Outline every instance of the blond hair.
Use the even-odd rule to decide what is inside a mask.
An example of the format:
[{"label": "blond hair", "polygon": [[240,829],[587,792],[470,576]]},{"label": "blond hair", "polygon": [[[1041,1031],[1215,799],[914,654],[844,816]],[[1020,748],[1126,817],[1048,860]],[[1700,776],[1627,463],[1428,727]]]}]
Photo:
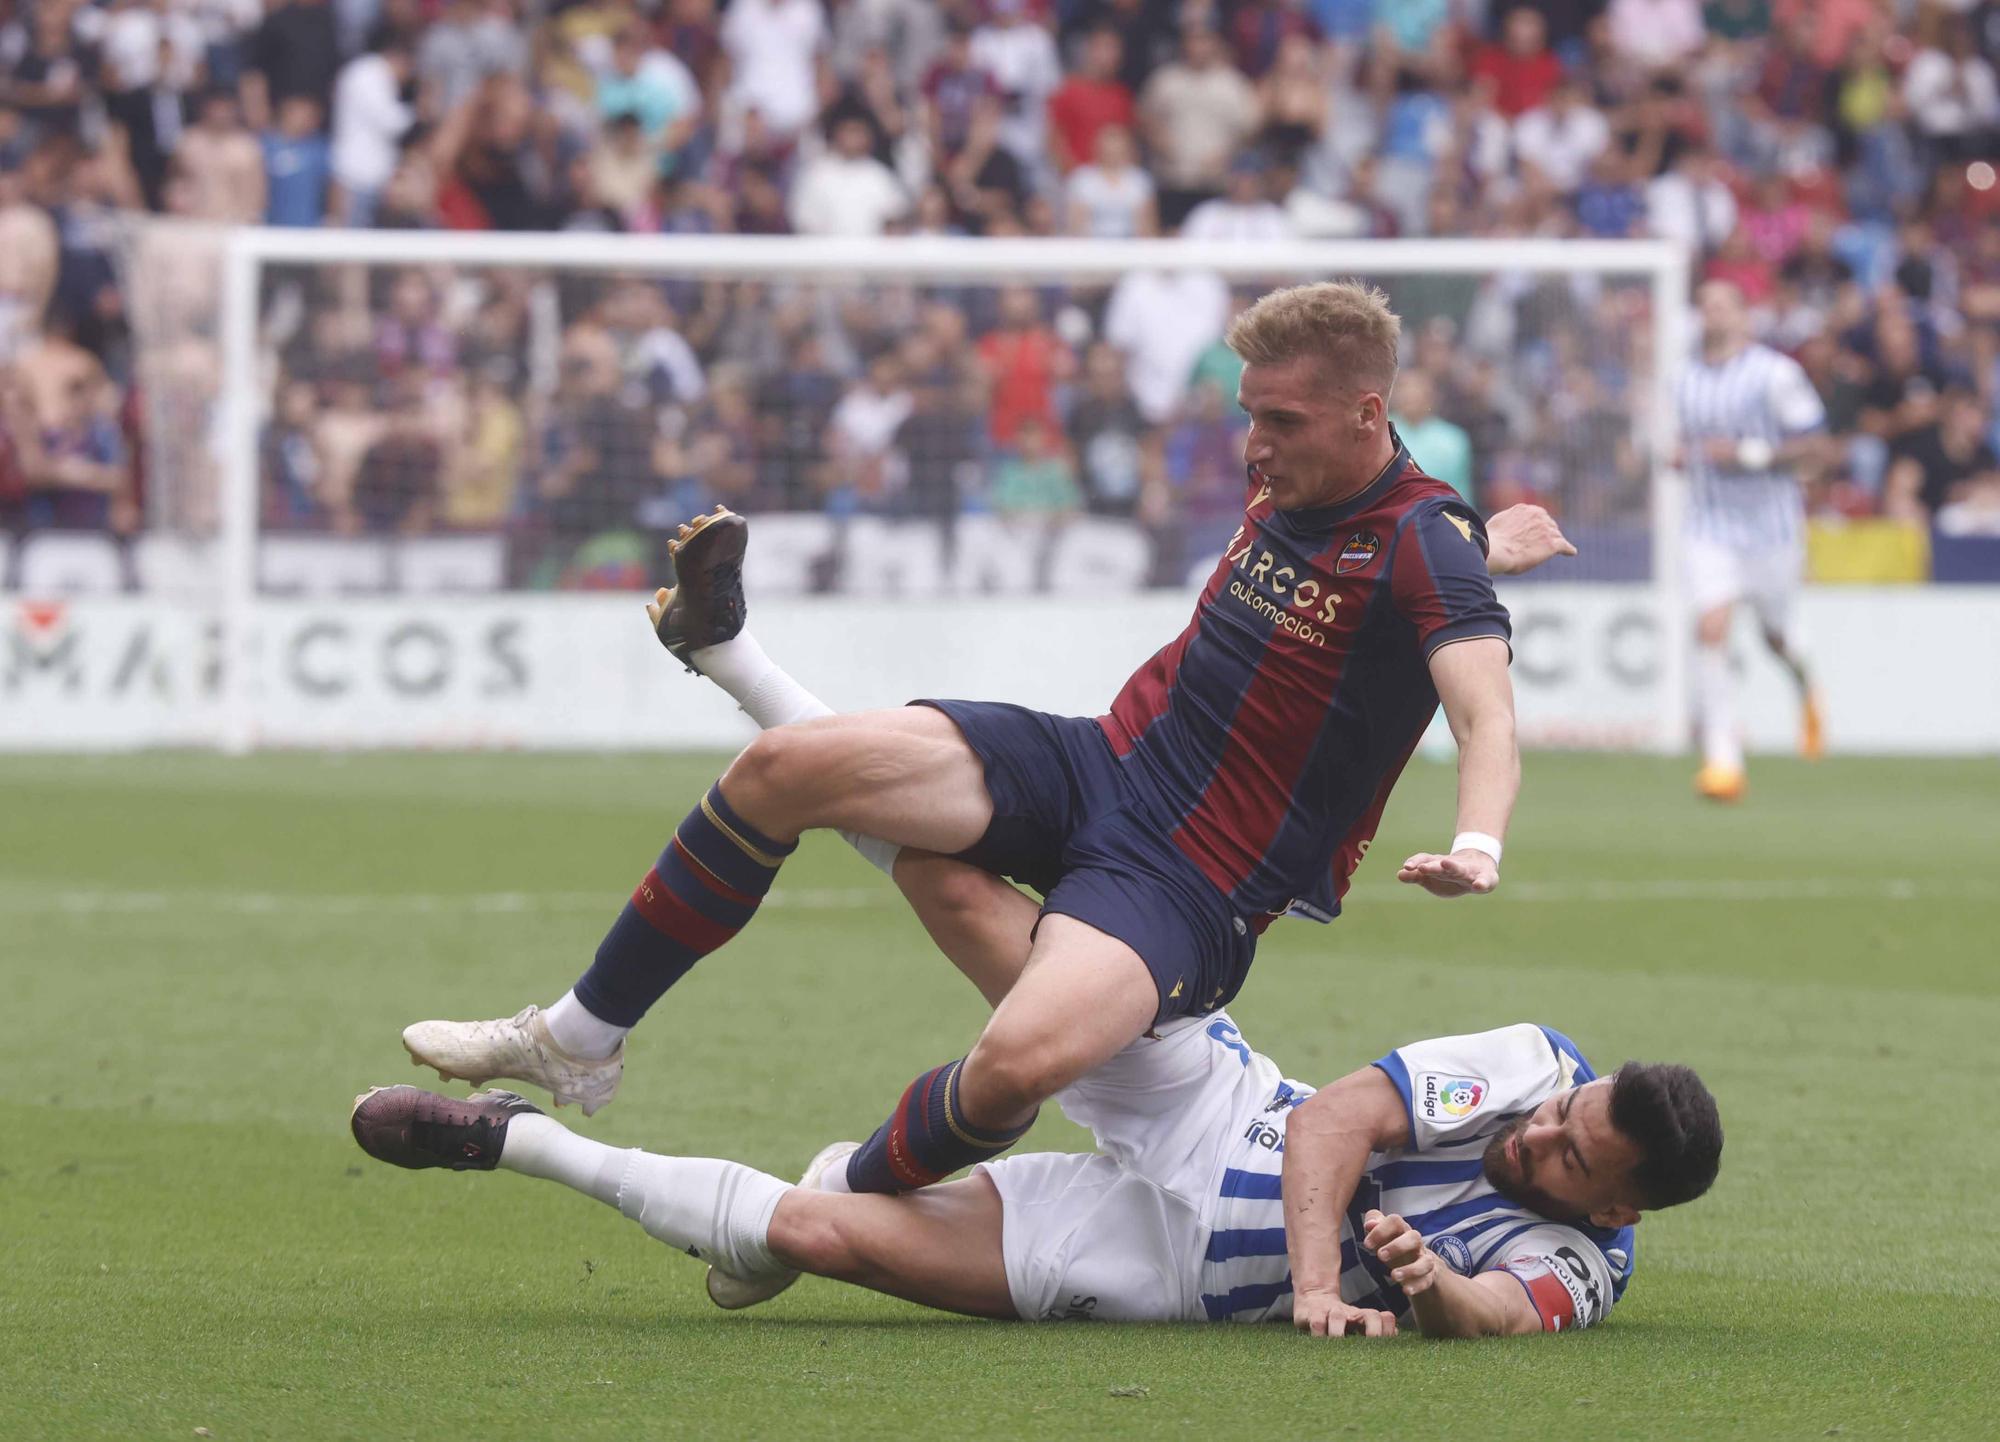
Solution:
[{"label": "blond hair", "polygon": [[1311,283],[1271,291],[1235,318],[1226,334],[1226,344],[1249,365],[1283,365],[1302,358],[1317,359],[1333,384],[1388,395],[1396,377],[1401,323],[1381,289],[1353,280]]}]

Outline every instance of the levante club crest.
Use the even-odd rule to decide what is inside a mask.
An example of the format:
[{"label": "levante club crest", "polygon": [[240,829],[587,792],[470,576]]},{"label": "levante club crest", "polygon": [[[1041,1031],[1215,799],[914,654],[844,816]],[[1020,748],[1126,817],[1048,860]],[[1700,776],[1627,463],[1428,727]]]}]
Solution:
[{"label": "levante club crest", "polygon": [[1381,549],[1379,538],[1373,532],[1361,532],[1350,537],[1343,546],[1335,567],[1336,574],[1344,575],[1363,569],[1373,561]]}]

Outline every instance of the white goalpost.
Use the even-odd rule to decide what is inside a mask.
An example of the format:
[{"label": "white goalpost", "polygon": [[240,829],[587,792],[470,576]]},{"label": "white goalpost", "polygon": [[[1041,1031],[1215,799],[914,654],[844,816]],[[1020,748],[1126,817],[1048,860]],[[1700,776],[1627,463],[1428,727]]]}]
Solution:
[{"label": "white goalpost", "polygon": [[[1298,280],[1353,276],[1385,284],[1400,309],[1417,305],[1412,362],[1445,371],[1454,352],[1494,389],[1495,436],[1506,436],[1506,491],[1556,504],[1586,550],[1564,578],[1508,586],[1527,739],[1678,751],[1687,735],[1672,388],[1688,344],[1688,261],[1678,246],[1657,241],[1447,240],[1226,245],[1165,241],[767,238],[240,229],[216,237],[213,416],[157,414],[154,426],[205,426],[216,466],[211,481],[181,479],[177,494],[212,486],[212,596],[222,653],[214,742],[234,752],[269,744],[632,744],[640,733],[604,722],[579,691],[612,676],[604,709],[646,704],[623,677],[624,649],[584,666],[579,626],[630,608],[629,594],[574,595],[590,567],[522,551],[515,522],[505,543],[406,506],[389,517],[290,528],[272,469],[289,407],[347,385],[355,356],[390,354],[433,377],[378,407],[408,407],[415,428],[451,364],[452,417],[431,420],[477,438],[481,357],[461,336],[450,362],[420,357],[423,324],[399,318],[398,278],[416,273],[454,297],[467,335],[503,304],[531,318],[507,361],[517,450],[542,471],[522,492],[570,504],[546,475],[612,444],[587,404],[568,402],[573,317],[591,288],[643,280],[705,307],[716,292],[731,297],[708,350],[754,352],[774,314],[862,320],[879,344],[923,306],[984,313],[1002,286],[1035,287],[1078,354],[1103,335],[1105,293],[1139,271],[1215,276],[1239,297]],[[795,459],[818,514],[752,514],[761,542],[793,568],[765,588],[808,597],[758,612],[794,645],[823,651],[858,624],[903,626],[943,674],[1000,696],[1013,678],[1043,682],[1058,703],[1070,672],[1121,664],[1139,632],[1142,656],[1185,619],[1186,575],[1144,558],[1162,543],[1130,520],[1083,515],[1027,562],[1010,525],[977,493],[960,520],[887,513]],[[717,415],[679,395],[646,407],[623,444],[686,455]],[[335,713],[358,692],[334,661],[370,647],[401,708],[342,734]],[[763,366],[745,434],[823,434],[792,414],[784,367]],[[558,691],[510,719],[504,679],[540,647],[563,659]],[[813,567],[856,537],[908,551],[895,575],[823,575]],[[378,329],[329,360],[330,292],[341,289]],[[487,656],[490,720],[470,691],[449,717],[458,654]],[[418,548],[427,567],[452,544],[486,559],[435,584],[405,584]],[[1085,579],[1078,556],[1116,554],[1116,593]],[[621,386],[662,385],[683,345],[656,345],[666,370],[621,372]],[[924,456],[890,456],[889,487],[918,485]],[[510,617],[467,639],[453,629],[504,600]],[[300,723],[289,687],[322,697],[329,719]],[[860,348],[830,369],[857,385],[870,360]],[[699,720],[677,741],[711,744],[726,720]],[[1088,592],[1100,627],[1077,627],[1070,599]],[[664,517],[677,492],[637,501]],[[1170,418],[1156,428],[1171,457],[1178,433]],[[437,484],[413,471],[408,486],[430,498]],[[874,684],[892,688],[905,678],[877,666]],[[1095,677],[1107,698],[1122,672]]]}]

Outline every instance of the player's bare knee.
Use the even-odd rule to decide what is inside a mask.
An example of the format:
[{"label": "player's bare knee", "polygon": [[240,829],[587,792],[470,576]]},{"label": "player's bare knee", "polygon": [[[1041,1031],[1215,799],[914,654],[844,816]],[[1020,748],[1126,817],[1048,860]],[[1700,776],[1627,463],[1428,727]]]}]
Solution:
[{"label": "player's bare knee", "polygon": [[900,854],[894,870],[894,880],[928,926],[961,929],[988,916],[999,892],[1012,889],[1000,878],[952,858],[911,849]]},{"label": "player's bare knee", "polygon": [[857,1263],[849,1230],[842,1222],[840,1202],[852,1199],[795,1188],[781,1199],[772,1219],[766,1239],[774,1255],[790,1266],[813,1275],[842,1279],[854,1270]]},{"label": "player's bare knee", "polygon": [[723,791],[733,805],[746,814],[770,818],[774,812],[786,814],[795,809],[814,773],[813,753],[817,748],[815,738],[792,727],[780,727],[760,733],[737,757],[723,777]]},{"label": "player's bare knee", "polygon": [[1064,1074],[1062,1059],[1048,1047],[1030,1038],[996,1037],[990,1034],[981,1038],[967,1058],[958,1081],[958,1091],[970,1120],[983,1127],[1005,1127],[1018,1124],[1071,1079]]}]

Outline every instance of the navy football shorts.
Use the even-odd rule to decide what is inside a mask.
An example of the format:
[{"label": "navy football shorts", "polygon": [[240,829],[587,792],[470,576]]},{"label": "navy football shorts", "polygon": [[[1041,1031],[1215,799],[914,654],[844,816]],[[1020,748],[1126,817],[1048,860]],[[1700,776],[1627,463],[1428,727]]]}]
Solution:
[{"label": "navy football shorts", "polygon": [[1259,926],[1241,914],[1169,839],[1169,827],[1137,790],[1100,727],[1092,719],[1054,716],[1010,704],[926,699],[911,703],[937,708],[957,725],[983,765],[995,815],[985,835],[957,858],[1035,889],[1044,896],[1043,912],[1070,916],[1126,943],[1143,959],[1159,990],[1158,1020],[1203,1014],[1225,1005],[1237,994],[1253,959]]}]

